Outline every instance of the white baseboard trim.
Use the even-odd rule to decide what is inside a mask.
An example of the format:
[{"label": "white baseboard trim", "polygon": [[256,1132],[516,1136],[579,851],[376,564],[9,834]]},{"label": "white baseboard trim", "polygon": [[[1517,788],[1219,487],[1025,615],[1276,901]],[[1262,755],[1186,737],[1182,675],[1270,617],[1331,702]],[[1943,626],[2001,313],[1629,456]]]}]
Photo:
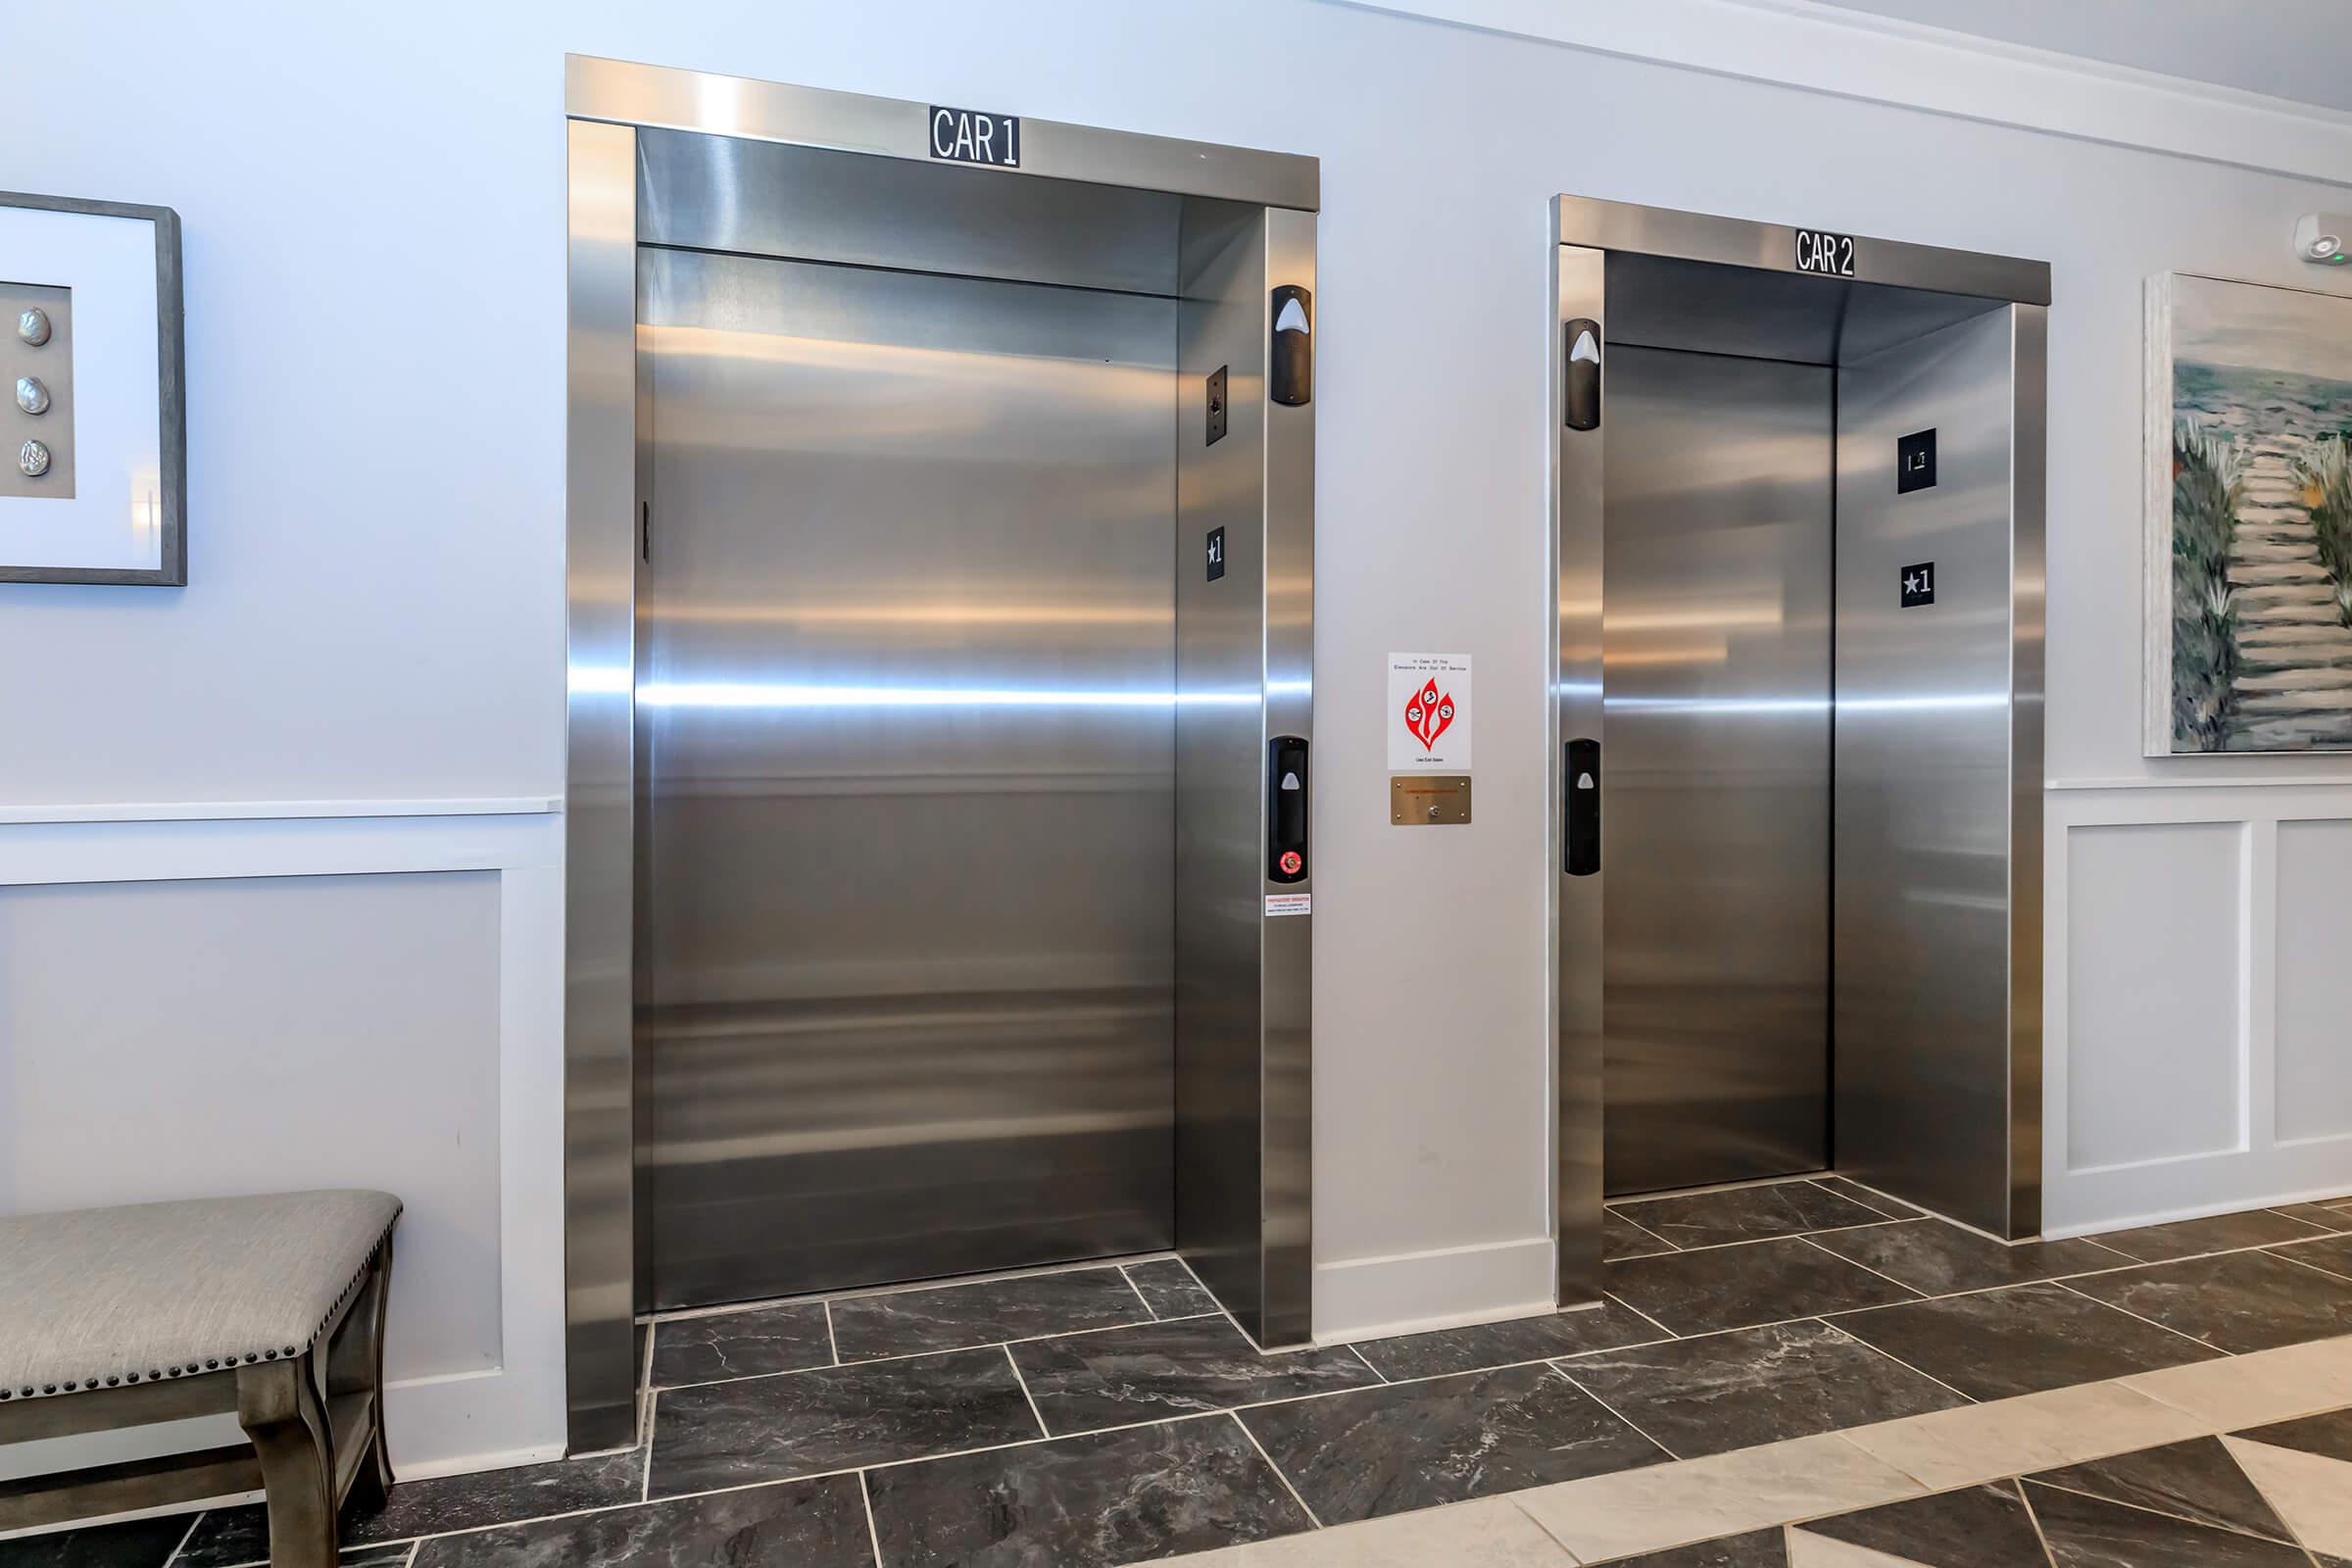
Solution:
[{"label": "white baseboard trim", "polygon": [[[2259,1208],[2278,1207],[2343,1197],[2346,1188],[2338,1183],[2320,1187],[2264,1196],[2245,1196],[2196,1201],[2120,1217],[2046,1225],[2043,1240],[2061,1240],[2246,1211]],[[2212,1186],[2212,1176],[2199,1172],[2190,1178]],[[2314,1230],[2314,1239],[2324,1233]]]},{"label": "white baseboard trim", "polygon": [[1501,1242],[1318,1263],[1314,1275],[1314,1330],[1317,1343],[1328,1344],[1470,1325],[1552,1311],[1554,1241],[1546,1235]]}]

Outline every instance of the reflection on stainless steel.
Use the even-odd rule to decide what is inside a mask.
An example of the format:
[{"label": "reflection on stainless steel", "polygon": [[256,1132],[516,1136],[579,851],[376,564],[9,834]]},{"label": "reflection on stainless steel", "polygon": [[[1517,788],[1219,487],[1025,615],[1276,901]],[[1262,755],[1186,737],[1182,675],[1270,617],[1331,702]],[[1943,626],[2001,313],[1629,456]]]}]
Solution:
[{"label": "reflection on stainless steel", "polygon": [[564,1036],[566,1352],[569,1446],[584,1451],[629,1444],[635,1431],[630,998],[632,956],[630,677],[632,664],[634,377],[635,242],[633,133],[623,127],[573,122],[569,127],[567,522],[567,731]]},{"label": "reflection on stainless steel", "polygon": [[[1639,348],[1618,342],[1610,361],[1606,410],[1605,675],[1608,739],[1602,780],[1604,892],[1605,1164],[1611,1192],[1640,1191],[1822,1168],[1828,1161],[1828,977],[1832,372],[1822,367]],[[1765,603],[1778,610],[1727,632],[1728,658],[1682,664],[1634,658],[1655,648],[1642,622],[1675,612]]]},{"label": "reflection on stainless steel", "polygon": [[[652,363],[654,544],[642,586],[639,712],[650,798],[639,845],[647,946],[637,996],[653,1304],[664,1307],[1170,1246],[1173,646],[1170,560],[1176,305],[1167,299],[645,248],[640,345]],[[1108,619],[954,617],[956,603],[1118,611]],[[824,612],[879,604],[897,611],[879,624]]]},{"label": "reflection on stainless steel", "polygon": [[[1315,161],[1028,120],[1020,171],[969,171],[928,159],[924,105],[574,57],[566,61],[572,122],[567,1146],[573,1446],[627,1439],[605,1414],[626,1398],[631,1228],[640,1305],[673,1304],[1080,1256],[1178,1242],[1246,1329],[1270,1344],[1308,1334],[1307,917],[1264,918],[1264,739],[1311,735],[1312,407],[1266,409],[1262,370],[1269,285],[1312,282]],[[1198,465],[1198,388],[1177,361],[1230,335],[1232,434]],[[1211,514],[1231,528],[1225,595],[1176,606]],[[1197,286],[1211,253],[1240,236],[1230,289]],[[1199,1138],[1175,1157],[1176,1100]]]},{"label": "reflection on stainless steel", "polygon": [[[1564,767],[1568,741],[1582,739],[1601,743],[1605,777],[1607,746],[1602,678],[1606,408],[1614,355],[1614,323],[1606,309],[1605,252],[1563,243],[1555,250],[1553,339],[1564,342],[1568,320],[1595,320],[1602,330],[1602,428],[1579,431],[1566,427],[1565,354],[1556,355],[1551,381],[1554,446],[1550,494],[1556,518],[1552,576],[1556,668],[1548,749],[1552,777],[1548,860],[1555,874],[1565,872],[1563,807],[1571,782]],[[1609,871],[1605,858],[1593,874],[1553,876],[1554,1165],[1557,1301],[1562,1305],[1598,1301],[1601,1294],[1600,1234],[1603,1217],[1603,1065],[1602,910]]]},{"label": "reflection on stainless steel", "polygon": [[[1840,1164],[1865,1179],[1996,1234],[2011,1234],[2011,780],[2013,358],[2011,314],[2004,309],[1841,368],[1839,372],[1838,597],[1836,848],[1836,1026],[1838,1049],[1837,1122]],[[1896,437],[1931,426],[1938,430],[1936,487],[1897,496],[1888,476]],[[1919,562],[1936,563],[1936,603],[1905,611],[1894,588],[1901,570]]]},{"label": "reflection on stainless steel", "polygon": [[[1560,1299],[1594,1298],[1600,1178],[1582,1164],[1605,1121],[1606,1186],[1620,1192],[1835,1163],[1897,1193],[2009,1237],[2038,1226],[2043,396],[2048,269],[2041,264],[1860,240],[1855,281],[1794,276],[1789,228],[1563,197],[1555,206],[1559,286],[1552,331],[1577,316],[1606,323],[1601,429],[1560,432],[1554,467],[1559,642],[1554,740],[1605,731],[1601,872],[1557,881]],[[1897,498],[1894,438],[1933,425],[1941,431],[1939,486]],[[1899,567],[1936,562],[1936,603],[1900,610]],[[1554,855],[1564,787],[1555,747]]]}]

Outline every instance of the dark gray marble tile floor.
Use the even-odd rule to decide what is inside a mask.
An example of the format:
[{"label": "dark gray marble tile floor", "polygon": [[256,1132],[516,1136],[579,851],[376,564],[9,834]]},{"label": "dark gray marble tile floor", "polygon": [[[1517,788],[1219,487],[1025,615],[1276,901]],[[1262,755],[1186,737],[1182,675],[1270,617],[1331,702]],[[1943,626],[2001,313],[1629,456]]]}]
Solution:
[{"label": "dark gray marble tile floor", "polygon": [[2242,1251],[2085,1277],[2069,1282],[2076,1291],[2235,1355],[2352,1332],[2352,1291],[2341,1278],[2295,1262],[2287,1251]]},{"label": "dark gray marble tile floor", "polygon": [[1239,1418],[1323,1524],[1358,1520],[1667,1461],[1668,1454],[1547,1364],[1538,1363],[1253,1407]]},{"label": "dark gray marble tile floor", "polygon": [[2056,1284],[2043,1283],[1841,1314],[1833,1320],[1838,1329],[1976,1399],[1997,1398],[2113,1378],[2214,1357],[2220,1351]]},{"label": "dark gray marble tile floor", "polygon": [[2133,1259],[2091,1242],[2064,1241],[2008,1246],[1940,1219],[1924,1219],[1825,1233],[1811,1239],[1813,1244],[1931,1297],[1987,1289],[2132,1265]]},{"label": "dark gray marble tile floor", "polygon": [[806,1302],[664,1321],[657,1327],[651,1369],[651,1386],[657,1389],[803,1369],[831,1363],[834,1358],[824,1303]]},{"label": "dark gray marble tile floor", "polygon": [[872,1562],[870,1537],[858,1476],[839,1475],[553,1518],[424,1542],[415,1560],[416,1568],[713,1568],[755,1564],[790,1564],[797,1568],[867,1568]]},{"label": "dark gray marble tile floor", "polygon": [[1788,1568],[1788,1562],[1784,1532],[1777,1527],[1632,1557],[1611,1559],[1601,1568]]},{"label": "dark gray marble tile floor", "polygon": [[1612,1299],[1595,1306],[1504,1321],[1357,1343],[1355,1348],[1386,1379],[1398,1380],[1429,1377],[1582,1353],[1674,1337],[1671,1332]]},{"label": "dark gray marble tile floor", "polygon": [[1801,1528],[1806,1533],[1907,1560],[1934,1563],[1952,1568],[2008,1568],[2042,1561],[2039,1536],[2017,1481],[2005,1480],[1812,1521]]},{"label": "dark gray marble tile floor", "polygon": [[655,1412],[648,1496],[661,1497],[918,1458],[1034,1439],[1044,1435],[1002,1346],[703,1385],[661,1393]]},{"label": "dark gray marble tile floor", "polygon": [[[365,1545],[488,1526],[637,1500],[642,1487],[644,1456],[639,1450],[396,1484],[383,1508],[346,1513],[342,1524],[346,1544]],[[223,1568],[264,1561],[269,1557],[266,1513],[260,1503],[206,1512],[191,1532],[173,1568]]]},{"label": "dark gray marble tile floor", "polygon": [[1802,1180],[1703,1193],[1619,1201],[1612,1205],[1617,1212],[1653,1234],[1683,1249],[1796,1235],[1839,1227],[1877,1223],[1889,1214],[1830,1190],[1817,1181]]},{"label": "dark gray marble tile floor", "polygon": [[1124,1272],[1114,1266],[858,1297],[832,1302],[833,1339],[842,1362],[952,1349],[1152,1321],[1154,1314]]},{"label": "dark gray marble tile floor", "polygon": [[2195,1439],[2041,1473],[2027,1478],[2037,1483],[2180,1518],[2195,1523],[2291,1543],[2292,1533],[2217,1438]]},{"label": "dark gray marble tile floor", "polygon": [[1946,1387],[1820,1322],[1802,1322],[1668,1342],[1586,1355],[1558,1363],[1562,1372],[1678,1457],[1687,1458],[1948,1408],[1969,1402]]},{"label": "dark gray marble tile floor", "polygon": [[873,1470],[868,1473],[874,1533],[885,1568],[980,1563],[1001,1568],[1094,1568],[1263,1540],[1311,1528],[1312,1523],[1229,1413]]},{"label": "dark gray marble tile floor", "polygon": [[[634,1568],[777,1560],[831,1565],[918,1563],[1116,1564],[1312,1528],[1299,1495],[1327,1525],[1841,1428],[2352,1331],[2352,1207],[2324,1203],[2146,1228],[2094,1241],[2007,1248],[1833,1177],[1630,1201],[1608,1210],[1608,1298],[1596,1308],[1268,1356],[1256,1352],[1179,1259],[1166,1258],[840,1298],[664,1320],[640,1340],[655,1391],[651,1449],[399,1486],[384,1508],[346,1520],[347,1568],[397,1568],[417,1539],[418,1568],[479,1563]],[[2204,1563],[2263,1568],[2298,1547],[2218,1441],[2204,1440],[2022,1479],[2003,1496],[1931,1499],[1898,1531],[1895,1516],[1819,1528],[1822,1538],[1970,1568],[2014,1534],[2015,1508],[2034,1508],[2057,1568]],[[263,1510],[253,1506],[0,1543],[0,1568],[244,1568],[267,1560]],[[1629,1559],[1624,1568],[1786,1568],[1778,1530]],[[2242,1435],[2277,1446],[2352,1459],[2352,1411]]]},{"label": "dark gray marble tile floor", "polygon": [[162,1568],[190,1527],[185,1515],[118,1523],[0,1542],[0,1568]]},{"label": "dark gray marble tile floor", "polygon": [[1264,1356],[1221,1315],[1149,1324],[1014,1345],[1010,1350],[1040,1416],[1056,1436],[1380,1383],[1380,1375],[1350,1350],[1340,1347]]},{"label": "dark gray marble tile floor", "polygon": [[1123,1270],[1156,1318],[1167,1319],[1212,1313],[1219,1309],[1215,1298],[1194,1276],[1182,1259],[1167,1258],[1126,1265]]},{"label": "dark gray marble tile floor", "polygon": [[2144,1262],[2172,1261],[2201,1254],[2304,1240],[2327,1233],[2324,1227],[2268,1210],[2254,1210],[2096,1235],[2089,1240]]},{"label": "dark gray marble tile floor", "polygon": [[1609,1294],[1677,1334],[1700,1334],[1918,1299],[1917,1292],[1837,1255],[1803,1238],[1786,1238],[1668,1253],[1605,1264],[1602,1283]]}]

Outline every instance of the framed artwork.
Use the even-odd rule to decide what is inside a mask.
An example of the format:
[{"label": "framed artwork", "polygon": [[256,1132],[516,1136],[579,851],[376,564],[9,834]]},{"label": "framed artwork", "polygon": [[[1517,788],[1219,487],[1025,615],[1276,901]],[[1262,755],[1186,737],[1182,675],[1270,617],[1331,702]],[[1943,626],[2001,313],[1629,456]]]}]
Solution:
[{"label": "framed artwork", "polygon": [[2352,750],[2352,296],[2183,274],[2151,279],[2147,300],[2147,755],[2167,756]]},{"label": "framed artwork", "polygon": [[0,192],[0,581],[182,586],[185,581],[185,428],[179,223],[172,209]]}]

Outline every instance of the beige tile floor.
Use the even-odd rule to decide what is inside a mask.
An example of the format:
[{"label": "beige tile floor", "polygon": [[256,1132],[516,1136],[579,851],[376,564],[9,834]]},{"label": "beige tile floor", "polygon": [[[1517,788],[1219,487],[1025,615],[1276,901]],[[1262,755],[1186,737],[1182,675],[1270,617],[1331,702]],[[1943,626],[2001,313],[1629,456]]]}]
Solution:
[{"label": "beige tile floor", "polygon": [[[1977,1483],[2352,1405],[2352,1336],[1969,1406],[1711,1456],[1592,1478],[1171,1560],[1200,1568],[1377,1568],[1431,1564],[1533,1568],[1594,1563],[1900,1500]],[[2277,1500],[2305,1543],[2337,1554],[2352,1550],[2352,1501],[2334,1462],[2230,1438],[2230,1448]],[[1795,1564],[1863,1565],[1902,1560],[1792,1531]]]}]

